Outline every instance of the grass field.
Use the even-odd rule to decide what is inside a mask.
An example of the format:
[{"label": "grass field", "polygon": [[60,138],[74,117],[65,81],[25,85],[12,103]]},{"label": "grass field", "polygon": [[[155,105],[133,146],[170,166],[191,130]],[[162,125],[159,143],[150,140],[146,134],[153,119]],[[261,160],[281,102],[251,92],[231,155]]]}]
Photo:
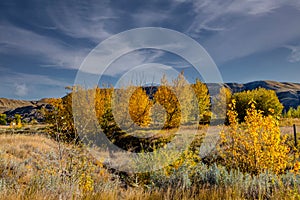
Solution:
[{"label": "grass field", "polygon": [[292,173],[288,173],[283,175],[275,175],[270,173],[253,176],[236,171],[229,171],[225,168],[217,165],[207,166],[202,163],[199,163],[192,167],[183,165],[168,175],[165,170],[160,170],[146,174],[130,174],[115,172],[105,168],[102,163],[91,156],[86,149],[57,142],[43,135],[0,134],[0,199],[300,199],[299,186],[300,181],[299,176]]}]

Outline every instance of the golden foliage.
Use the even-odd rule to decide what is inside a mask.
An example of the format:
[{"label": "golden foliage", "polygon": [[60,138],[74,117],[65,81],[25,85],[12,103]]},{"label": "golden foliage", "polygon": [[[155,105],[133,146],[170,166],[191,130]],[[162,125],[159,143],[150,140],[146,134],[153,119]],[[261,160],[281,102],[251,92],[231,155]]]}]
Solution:
[{"label": "golden foliage", "polygon": [[193,115],[199,120],[205,120],[205,119],[208,115],[209,117],[211,116],[210,109],[210,97],[209,92],[207,86],[198,79],[196,79],[196,82],[192,86],[193,89],[196,97],[194,100],[196,100],[196,104],[198,107],[198,109],[193,109]]},{"label": "golden foliage", "polygon": [[289,147],[285,144],[286,137],[281,137],[278,120],[271,115],[265,116],[263,115],[262,111],[257,110],[255,106],[255,102],[250,102],[250,107],[246,112],[245,123],[240,127],[238,123],[238,115],[235,109],[235,101],[233,100],[227,113],[229,122],[230,124],[228,132],[224,131],[220,133],[221,138],[220,153],[228,167],[237,168],[243,171],[256,174],[266,170],[270,170],[276,173],[281,173],[287,168]]},{"label": "golden foliage", "polygon": [[218,95],[216,96],[212,99],[213,103],[213,109],[212,111],[215,117],[218,118],[223,119],[226,117],[226,113],[228,109],[228,106],[231,100],[232,95],[231,90],[225,87],[221,87]]},{"label": "golden foliage", "polygon": [[111,86],[111,88],[101,88],[97,87],[96,89],[95,96],[95,110],[98,121],[101,122],[103,118],[103,115],[111,110],[111,105],[112,95],[114,90]]},{"label": "golden foliage", "polygon": [[139,87],[133,92],[133,93],[130,98],[129,103],[129,113],[131,117],[132,120],[138,125],[142,127],[148,126],[150,124],[151,120],[150,113],[152,105],[152,101],[151,101],[143,88]]},{"label": "golden foliage", "polygon": [[75,132],[73,119],[72,108],[72,94],[69,94],[63,98],[53,99],[49,100],[49,104],[53,107],[51,110],[46,111],[46,122],[50,124],[50,129],[49,127],[48,133],[52,136],[56,138],[59,136],[61,140],[69,141],[74,139],[75,137]]},{"label": "golden foliage", "polygon": [[169,86],[159,86],[158,90],[157,91],[154,96],[155,102],[163,106],[166,112],[166,118],[164,128],[176,128],[180,126],[181,118],[181,110],[179,101],[176,96],[174,92],[171,90]]},{"label": "golden foliage", "polygon": [[192,85],[191,86],[185,78],[183,72],[179,73],[181,74],[178,74],[177,78],[173,80],[172,81],[171,87],[177,99],[178,99],[181,112],[180,123],[184,124],[190,122],[193,118],[194,120],[193,112],[198,112],[198,104]]}]

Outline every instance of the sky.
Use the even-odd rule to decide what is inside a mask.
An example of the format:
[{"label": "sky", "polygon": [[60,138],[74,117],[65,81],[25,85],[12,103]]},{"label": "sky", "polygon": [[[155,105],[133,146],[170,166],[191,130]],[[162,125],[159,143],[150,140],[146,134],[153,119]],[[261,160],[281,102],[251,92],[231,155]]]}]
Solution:
[{"label": "sky", "polygon": [[[196,41],[202,46],[215,63],[224,82],[233,82],[244,83],[259,80],[271,80],[287,82],[300,82],[300,0],[169,0],[102,0],[96,1],[92,0],[82,1],[66,0],[62,1],[50,0],[30,0],[24,1],[0,0],[0,97],[31,100],[35,100],[48,97],[62,97],[67,93],[65,87],[74,84],[78,71],[91,51],[104,41],[118,34],[131,29],[146,27],[159,27],[173,30],[182,33]],[[99,84],[116,84],[120,79],[124,79],[124,74],[130,74],[137,65],[148,71],[152,70],[148,63],[154,63],[156,71],[170,73],[183,71],[190,81],[201,78],[201,74],[197,74],[190,63],[178,55],[159,49],[141,49],[124,54],[112,62],[103,75]],[[98,77],[97,73],[89,71],[89,79],[93,76]]]}]

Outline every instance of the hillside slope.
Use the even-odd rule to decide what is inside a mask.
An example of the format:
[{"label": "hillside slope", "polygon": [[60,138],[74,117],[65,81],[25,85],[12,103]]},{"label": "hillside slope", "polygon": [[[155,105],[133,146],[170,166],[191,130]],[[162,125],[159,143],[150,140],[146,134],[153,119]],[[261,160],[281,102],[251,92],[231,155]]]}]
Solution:
[{"label": "hillside slope", "polygon": [[18,100],[12,99],[0,98],[0,113],[5,113],[8,117],[9,118],[14,118],[12,117],[16,114],[20,114],[22,116],[22,120],[24,120],[27,122],[29,122],[34,119],[38,121],[38,122],[42,122],[43,121],[43,117],[40,111],[43,108],[50,108],[48,104],[48,99],[42,99],[38,101],[34,101]]}]

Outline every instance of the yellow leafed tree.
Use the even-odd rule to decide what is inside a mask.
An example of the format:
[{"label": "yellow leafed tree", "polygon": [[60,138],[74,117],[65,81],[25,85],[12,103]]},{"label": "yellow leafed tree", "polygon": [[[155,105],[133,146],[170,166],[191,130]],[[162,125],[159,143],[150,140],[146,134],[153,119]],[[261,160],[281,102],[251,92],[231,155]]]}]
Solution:
[{"label": "yellow leafed tree", "polygon": [[198,112],[197,106],[196,97],[194,94],[193,88],[188,82],[185,78],[184,73],[182,72],[180,73],[179,73],[176,79],[172,80],[172,88],[177,99],[178,99],[181,112],[181,119],[180,123],[185,124],[189,122],[194,119],[193,112],[194,111]]},{"label": "yellow leafed tree", "polygon": [[138,87],[133,93],[130,98],[129,101],[129,113],[131,117],[132,120],[138,125],[142,127],[148,126],[150,124],[151,120],[150,111],[151,111],[152,103],[149,98],[144,89],[140,87]]},{"label": "yellow leafed tree", "polygon": [[225,87],[221,87],[218,95],[214,96],[212,100],[213,104],[212,111],[216,118],[223,119],[227,118],[226,117],[226,113],[228,109],[228,106],[231,100],[232,95],[231,90]]},{"label": "yellow leafed tree", "polygon": [[205,119],[208,118],[211,116],[210,107],[210,97],[209,92],[207,86],[198,79],[197,78],[195,84],[192,85],[196,98],[193,100],[196,100],[196,103],[198,107],[198,109],[193,109],[193,114],[197,120],[201,120],[205,121],[210,119]]},{"label": "yellow leafed tree", "polygon": [[114,90],[111,86],[111,88],[101,88],[97,87],[96,89],[95,96],[95,110],[98,121],[100,124],[103,120],[103,115],[106,113],[111,111],[111,107],[112,95]]},{"label": "yellow leafed tree", "polygon": [[174,92],[167,86],[159,86],[158,90],[157,91],[154,96],[155,102],[163,106],[166,112],[166,118],[164,126],[164,128],[168,129],[171,128],[176,128],[180,126],[181,118],[181,111],[180,104]]}]

